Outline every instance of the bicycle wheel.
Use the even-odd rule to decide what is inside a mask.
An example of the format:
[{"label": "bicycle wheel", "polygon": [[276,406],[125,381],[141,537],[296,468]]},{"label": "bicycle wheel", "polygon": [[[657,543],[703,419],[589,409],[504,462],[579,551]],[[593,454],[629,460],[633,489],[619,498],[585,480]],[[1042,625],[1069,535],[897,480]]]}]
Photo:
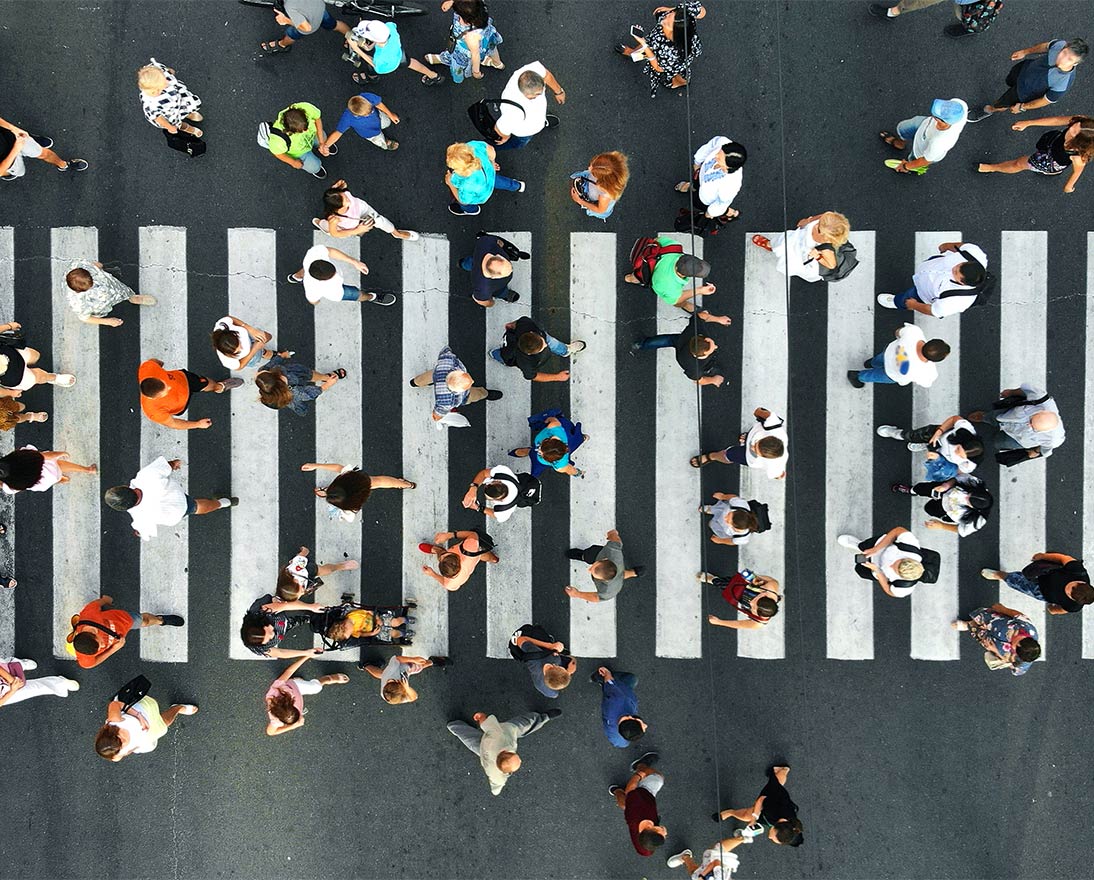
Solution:
[{"label": "bicycle wheel", "polygon": [[270,8],[274,8],[275,4],[274,0],[238,0],[241,4],[250,6]]}]

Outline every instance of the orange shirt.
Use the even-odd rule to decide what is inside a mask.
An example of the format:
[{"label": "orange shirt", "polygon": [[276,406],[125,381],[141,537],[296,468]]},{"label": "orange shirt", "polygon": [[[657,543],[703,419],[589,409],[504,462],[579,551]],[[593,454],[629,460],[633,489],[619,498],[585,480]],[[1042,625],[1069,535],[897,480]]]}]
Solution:
[{"label": "orange shirt", "polygon": [[161,380],[167,387],[167,393],[162,397],[153,399],[140,395],[140,401],[143,412],[150,420],[163,424],[168,424],[172,418],[185,411],[189,402],[190,393],[187,379],[182,370],[166,370],[155,361],[150,359],[142,363],[138,370],[138,383],[147,378],[155,378]]},{"label": "orange shirt", "polygon": [[[133,625],[133,620],[127,612],[109,607],[105,609],[100,608],[98,599],[85,606],[79,614],[79,619],[86,620],[99,624],[108,628],[118,637],[124,637]],[[85,655],[77,652],[75,656],[78,664],[84,668],[91,668],[96,658],[111,647],[115,640],[97,628],[88,626],[76,626],[76,633],[87,631],[95,634],[107,642],[96,655]]]}]

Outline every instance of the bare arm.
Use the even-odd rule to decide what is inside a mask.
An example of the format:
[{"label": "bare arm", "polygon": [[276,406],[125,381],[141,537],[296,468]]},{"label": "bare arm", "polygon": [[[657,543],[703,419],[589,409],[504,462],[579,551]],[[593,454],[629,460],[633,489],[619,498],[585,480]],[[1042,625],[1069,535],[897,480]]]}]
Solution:
[{"label": "bare arm", "polygon": [[1071,156],[1072,167],[1072,171],[1064,187],[1064,193],[1073,193],[1076,184],[1082,175],[1085,168],[1086,161],[1078,156]]},{"label": "bare arm", "polygon": [[532,379],[533,382],[539,382],[543,383],[554,382],[563,382],[568,381],[570,375],[568,370],[564,370],[556,373],[550,373],[538,372]]},{"label": "bare arm", "polygon": [[329,471],[340,473],[346,465],[337,463],[329,463],[307,462],[301,466],[301,471],[314,471],[318,470]]},{"label": "bare arm", "polygon": [[708,622],[713,625],[737,630],[746,629],[759,629],[763,627],[763,623],[746,618],[737,620],[732,620],[722,619],[712,614],[708,616]]},{"label": "bare arm", "polygon": [[1074,557],[1059,553],[1045,552],[1033,554],[1032,561],[1045,561],[1054,562],[1065,566],[1068,562],[1075,561]]},{"label": "bare arm", "polygon": [[582,591],[578,590],[572,586],[567,586],[564,592],[570,597],[592,603],[600,602],[600,596],[594,591]]},{"label": "bare arm", "polygon": [[300,668],[307,660],[312,655],[305,654],[295,661],[282,672],[275,681],[287,681],[293,677]]}]

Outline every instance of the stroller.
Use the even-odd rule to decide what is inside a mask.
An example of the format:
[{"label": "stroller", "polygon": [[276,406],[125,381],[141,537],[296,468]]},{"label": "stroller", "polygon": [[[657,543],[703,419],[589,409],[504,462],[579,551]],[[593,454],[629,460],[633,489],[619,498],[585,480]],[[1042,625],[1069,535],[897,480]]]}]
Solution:
[{"label": "stroller", "polygon": [[[313,614],[309,622],[313,632],[319,635],[325,650],[339,650],[368,645],[412,645],[413,632],[410,627],[415,621],[411,614],[417,604],[412,600],[403,605],[395,606],[370,606],[350,601],[327,607],[321,613]],[[328,635],[331,626],[346,619],[350,613],[363,612],[368,616],[364,618],[364,626],[370,630],[380,627],[374,635],[335,640]],[[399,617],[406,618],[407,623],[402,628],[403,636],[393,638],[391,621]]]}]

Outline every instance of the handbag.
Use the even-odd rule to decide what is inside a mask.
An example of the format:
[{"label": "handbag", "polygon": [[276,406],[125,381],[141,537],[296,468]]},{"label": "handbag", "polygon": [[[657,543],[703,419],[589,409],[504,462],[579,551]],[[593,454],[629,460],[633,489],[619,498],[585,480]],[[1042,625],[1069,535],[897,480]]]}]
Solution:
[{"label": "handbag", "polygon": [[126,684],[113,696],[112,700],[123,703],[122,713],[126,711],[150,693],[151,683],[144,675],[138,675]]},{"label": "handbag", "polygon": [[21,329],[12,329],[0,333],[0,343],[11,345],[19,348],[24,341],[24,335]]},{"label": "handbag", "polygon": [[501,108],[504,103],[518,108],[526,116],[524,109],[517,103],[503,98],[498,99],[483,99],[468,107],[467,113],[473,126],[489,144],[498,144],[499,136],[496,130],[496,125],[501,115]]},{"label": "handbag", "polygon": [[202,139],[181,130],[174,133],[162,128],[168,147],[176,151],[187,154],[191,158],[203,156],[207,149],[207,145]]},{"label": "handbag", "polygon": [[1009,468],[1017,465],[1025,461],[1030,460],[1027,449],[1006,449],[995,452],[995,457],[998,463],[1003,466]]},{"label": "handbag", "polygon": [[989,669],[996,670],[1010,668],[1012,664],[1008,661],[989,651],[985,651],[983,658],[985,663]]},{"label": "handbag", "polygon": [[1000,398],[992,403],[992,409],[998,412],[1007,411],[1025,405],[1037,406],[1042,404],[1049,400],[1051,395],[1047,394],[1034,400],[1029,400],[1022,394],[1012,394]]},{"label": "handbag", "polygon": [[25,671],[21,663],[15,659],[10,660],[12,661],[0,662],[0,667],[3,667],[8,674],[26,683],[26,676]]}]

